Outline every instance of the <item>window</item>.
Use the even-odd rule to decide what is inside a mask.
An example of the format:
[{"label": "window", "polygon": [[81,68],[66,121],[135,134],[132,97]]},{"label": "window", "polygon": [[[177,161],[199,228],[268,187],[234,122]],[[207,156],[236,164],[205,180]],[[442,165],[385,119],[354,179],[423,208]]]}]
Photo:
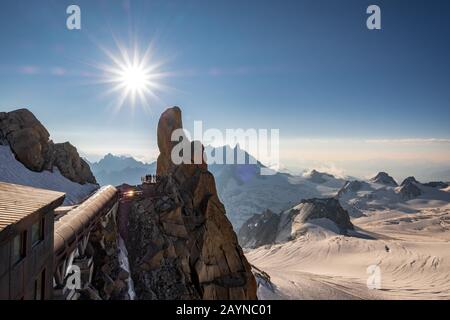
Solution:
[{"label": "window", "polygon": [[43,300],[45,296],[45,268],[40,274],[35,281],[35,289],[34,296],[35,300]]},{"label": "window", "polygon": [[34,246],[35,245],[44,239],[44,218],[41,219],[33,224],[32,227],[31,234],[32,232],[32,240],[31,238],[32,246]]},{"label": "window", "polygon": [[13,239],[12,262],[14,264],[18,263],[20,261],[25,257],[26,251],[26,231],[24,231],[18,235]]}]

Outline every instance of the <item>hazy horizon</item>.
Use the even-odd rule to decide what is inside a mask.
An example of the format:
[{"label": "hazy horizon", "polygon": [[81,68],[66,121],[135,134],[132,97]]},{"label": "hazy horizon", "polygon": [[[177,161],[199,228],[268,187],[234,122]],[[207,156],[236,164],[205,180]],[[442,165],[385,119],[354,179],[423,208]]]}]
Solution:
[{"label": "hazy horizon", "polygon": [[[362,162],[355,160],[346,166],[341,163],[321,163],[317,161],[306,161],[300,158],[297,164],[289,165],[280,165],[280,172],[284,172],[299,175],[314,169],[318,171],[335,175],[336,177],[349,178],[368,179],[373,177],[379,172],[384,171],[393,176],[399,183],[407,177],[414,176],[423,182],[436,181],[450,181],[450,165],[446,165],[427,163],[410,163],[406,164],[400,161],[384,161],[371,160]],[[118,157],[131,157],[138,161],[148,164],[155,162],[159,152],[155,153],[153,157],[149,160],[137,158],[130,154],[116,154],[111,152],[101,155],[94,156],[85,154],[81,149],[79,154],[91,163],[98,162],[108,154]]]}]

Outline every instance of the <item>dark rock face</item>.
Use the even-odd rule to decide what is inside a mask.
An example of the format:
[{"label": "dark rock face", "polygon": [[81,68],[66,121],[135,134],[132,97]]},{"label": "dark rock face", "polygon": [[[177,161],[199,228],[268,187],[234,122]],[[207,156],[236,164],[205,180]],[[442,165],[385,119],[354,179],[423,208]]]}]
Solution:
[{"label": "dark rock face", "polygon": [[1,134],[9,145],[19,161],[23,163],[28,169],[35,171],[41,171],[45,169],[47,164],[47,159],[51,156],[52,150],[52,146],[49,142],[49,133],[45,128],[28,109],[20,109],[15,111],[7,113],[0,113],[0,130]]},{"label": "dark rock face", "polygon": [[392,186],[394,187],[398,186],[397,182],[389,175],[385,172],[379,172],[376,176],[369,180],[372,181],[370,182],[381,184],[388,186]]},{"label": "dark rock face", "polygon": [[260,287],[264,287],[269,290],[273,292],[275,290],[275,286],[271,280],[271,278],[269,274],[253,265],[252,266],[252,270],[255,276],[257,282],[258,288]]},{"label": "dark rock face", "polygon": [[57,167],[63,176],[74,182],[78,183],[83,184],[87,182],[96,184],[96,180],[90,169],[89,165],[80,157],[78,153],[76,148],[68,142],[53,145],[54,147],[54,160],[53,164]]},{"label": "dark rock face", "polygon": [[276,214],[269,210],[267,210],[261,214],[256,214],[248,220],[244,224],[240,229],[238,235],[239,243],[244,247],[251,248],[255,248],[263,245],[270,244],[274,243],[276,236],[278,227],[280,220],[280,215]]},{"label": "dark rock face", "polygon": [[133,202],[129,218],[129,234],[127,244],[132,275],[135,285],[136,294],[139,299],[256,299],[256,282],[250,266],[245,257],[230,223],[225,215],[225,210],[217,195],[214,177],[208,170],[206,163],[174,165],[169,156],[174,145],[170,140],[172,130],[181,127],[181,112],[179,108],[170,108],[162,114],[158,127],[158,144],[161,153],[158,159],[157,171],[160,176],[153,198],[145,195]]},{"label": "dark rock face", "polygon": [[326,218],[334,222],[340,229],[344,234],[348,229],[353,230],[354,228],[347,211],[343,209],[339,202],[336,198],[315,198],[311,199],[306,199],[301,201],[299,209],[292,210],[297,212],[302,215],[301,220],[304,222],[314,219]]},{"label": "dark rock face", "polygon": [[316,198],[302,200],[298,205],[291,209],[280,214],[275,214],[269,211],[264,212],[263,214],[255,215],[244,224],[239,231],[239,237],[241,245],[245,247],[252,248],[268,244],[273,244],[279,241],[278,236],[284,232],[290,234],[290,230],[285,230],[286,228],[290,229],[294,221],[297,223],[304,223],[312,220],[325,218],[331,220],[339,229],[341,234],[347,234],[347,230],[353,230],[354,228],[347,211],[343,209],[339,202],[336,198],[326,198],[322,199]]},{"label": "dark rock face", "polygon": [[119,240],[118,238],[119,234],[115,218],[107,219],[105,224],[100,224],[91,234],[88,246],[92,252],[91,254],[94,258],[94,272],[92,282],[91,290],[86,290],[82,292],[85,298],[92,300],[130,300],[128,279],[129,279],[129,272],[122,267],[120,261],[120,250],[118,246]]},{"label": "dark rock face", "polygon": [[408,181],[400,187],[398,191],[403,200],[410,200],[418,197],[423,194],[422,193],[421,189],[418,187],[418,183],[412,182],[413,181]]},{"label": "dark rock face", "polygon": [[403,186],[410,183],[415,183],[420,184],[420,182],[416,180],[414,176],[409,176],[411,177],[407,177],[401,184],[401,186]]},{"label": "dark rock face", "polygon": [[0,113],[0,142],[10,146],[17,160],[30,170],[40,172],[44,170],[53,170],[53,166],[57,167],[63,176],[74,182],[82,184],[89,183],[96,184],[96,181],[88,165],[79,155],[76,149],[69,143],[55,144],[49,139],[50,135],[46,129],[28,109],[20,109],[6,113]]}]

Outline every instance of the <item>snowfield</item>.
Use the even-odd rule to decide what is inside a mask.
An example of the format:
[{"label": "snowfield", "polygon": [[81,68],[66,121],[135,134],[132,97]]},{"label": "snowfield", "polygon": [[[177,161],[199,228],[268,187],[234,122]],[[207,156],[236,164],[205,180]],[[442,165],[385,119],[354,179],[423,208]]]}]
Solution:
[{"label": "snowfield", "polygon": [[70,205],[77,204],[98,189],[98,185],[90,184],[82,185],[69,180],[60,174],[59,170],[55,167],[53,171],[34,172],[25,167],[23,164],[16,160],[9,146],[0,145],[0,181],[10,183],[24,185],[39,188],[62,192],[66,194],[64,205]]},{"label": "snowfield", "polygon": [[[450,204],[444,205],[439,201],[421,199],[421,201],[413,201],[406,204],[407,212],[398,209],[364,212],[366,216],[351,220],[357,231],[349,236],[337,235],[328,223],[319,222],[313,227],[303,226],[308,230],[290,241],[284,243],[259,247],[245,252],[249,262],[270,275],[273,287],[260,285],[258,289],[259,299],[450,299]],[[368,286],[373,276],[373,270],[377,270],[379,276],[376,288]],[[437,204],[441,206],[432,207]]]}]

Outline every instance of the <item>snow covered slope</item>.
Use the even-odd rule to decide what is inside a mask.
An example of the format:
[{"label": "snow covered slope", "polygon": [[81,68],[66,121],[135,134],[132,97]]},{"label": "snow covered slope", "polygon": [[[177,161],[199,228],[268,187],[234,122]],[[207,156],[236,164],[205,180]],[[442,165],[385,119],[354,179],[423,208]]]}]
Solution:
[{"label": "snow covered slope", "polygon": [[258,298],[264,299],[450,299],[450,204],[442,207],[419,209],[413,214],[399,211],[375,212],[369,217],[356,218],[352,221],[359,233],[367,234],[366,238],[358,236],[345,236],[312,229],[308,232],[286,243],[265,246],[245,251],[246,256],[251,264],[268,273],[272,283],[272,288],[260,286],[258,290]]},{"label": "snow covered slope", "polygon": [[353,217],[360,217],[364,215],[369,215],[373,212],[392,210],[396,210],[407,213],[413,213],[422,208],[443,206],[450,202],[450,194],[443,189],[428,186],[420,183],[408,177],[400,186],[389,186],[385,184],[375,183],[371,180],[367,181],[350,181],[336,194],[341,204],[349,213]]},{"label": "snow covered slope", "polygon": [[385,180],[349,181],[336,195],[342,206],[353,213],[352,223],[354,228],[345,235],[337,233],[327,221],[312,220],[300,226],[307,231],[298,232],[292,237],[293,224],[284,229],[288,233],[282,238],[283,242],[277,241],[251,249],[247,249],[245,254],[251,264],[268,273],[272,283],[271,287],[260,286],[258,293],[259,299],[450,299],[450,187],[440,188],[441,183],[423,184],[409,176],[400,186]]},{"label": "snow covered slope", "polygon": [[63,192],[66,193],[66,196],[64,204],[69,205],[78,203],[97,189],[99,185],[89,184],[83,185],[73,182],[62,176],[56,167],[54,168],[53,172],[48,171],[36,172],[29,170],[20,162],[16,160],[9,146],[0,145],[0,181],[5,182],[30,186],[45,189]]},{"label": "snow covered slope", "polygon": [[312,182],[305,178],[292,176],[282,173],[270,176],[261,176],[257,174],[255,169],[244,165],[237,165],[233,167],[225,166],[220,172],[215,174],[218,187],[218,193],[226,208],[227,214],[235,229],[239,229],[242,224],[254,214],[264,212],[267,208],[274,212],[280,212],[289,208],[298,203],[303,199],[325,197],[335,194],[343,184],[339,184],[339,187],[329,186]]}]

